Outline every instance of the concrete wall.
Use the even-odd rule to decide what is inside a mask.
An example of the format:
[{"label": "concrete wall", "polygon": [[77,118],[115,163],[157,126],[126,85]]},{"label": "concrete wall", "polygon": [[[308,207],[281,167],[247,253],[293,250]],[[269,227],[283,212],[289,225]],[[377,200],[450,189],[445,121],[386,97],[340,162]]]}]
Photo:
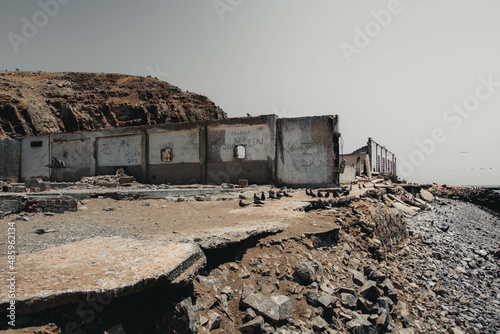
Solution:
[{"label": "concrete wall", "polygon": [[350,164],[346,163],[344,170],[344,173],[341,173],[340,176],[340,183],[343,184],[349,183],[355,180],[356,174],[356,164]]},{"label": "concrete wall", "polygon": [[[148,129],[148,156],[147,179],[148,183],[163,183],[178,184],[203,183],[204,165],[204,150],[200,147],[204,147],[205,133],[203,123],[189,122],[191,123],[184,123],[182,127],[178,124],[164,125]],[[162,158],[162,152],[169,149],[169,160]]]},{"label": "concrete wall", "polygon": [[338,129],[338,117],[332,116],[319,116],[315,117],[310,117],[279,119],[277,129],[278,136],[277,145],[277,183],[293,186],[337,186],[339,183],[338,168],[339,164]]},{"label": "concrete wall", "polygon": [[8,180],[17,182],[19,178],[20,172],[21,146],[21,141],[5,139],[0,141],[0,180]]},{"label": "concrete wall", "polygon": [[[361,176],[362,174],[366,176],[371,177],[371,172],[369,168],[366,167],[369,162],[369,155],[365,153],[352,153],[350,154],[341,155],[340,159],[346,160],[346,166],[354,166],[355,172],[355,176]],[[355,180],[355,177],[351,176],[350,172],[340,174],[341,183],[351,182]]]},{"label": "concrete wall", "polygon": [[85,137],[82,133],[75,133],[77,134],[62,135],[62,134],[51,136],[51,156],[64,161],[66,164],[67,168],[53,169],[51,172],[51,181],[61,181],[72,182],[80,180],[84,176],[92,175],[93,154],[92,143],[92,138]]},{"label": "concrete wall", "polygon": [[[21,161],[20,178],[40,177],[54,181],[76,181],[85,176],[114,174],[119,167],[142,182],[180,184],[201,183],[237,183],[239,179],[248,179],[249,183],[266,184],[277,182],[284,185],[333,186],[339,184],[338,169],[338,132],[337,117],[331,116],[306,117],[294,119],[279,119],[279,132],[277,115],[264,116],[134,127],[108,129],[99,131],[66,133],[40,137],[24,138],[20,143]],[[53,157],[63,160],[67,167],[52,170],[45,166]],[[15,175],[16,169],[9,164],[10,172],[1,172],[0,177],[4,174]]]},{"label": "concrete wall", "polygon": [[45,179],[43,180],[48,180],[50,176],[50,169],[44,166],[51,162],[50,147],[49,143],[50,139],[49,136],[41,136],[37,137],[30,137],[22,139],[21,148],[21,182],[27,177],[37,177]]},{"label": "concrete wall", "polygon": [[[240,179],[247,179],[251,183],[273,183],[275,171],[274,165],[276,144],[276,115],[267,115],[250,118],[239,118],[207,122],[207,159],[206,182],[219,184],[226,182],[235,183]],[[241,147],[245,157],[236,157],[235,146]]]}]

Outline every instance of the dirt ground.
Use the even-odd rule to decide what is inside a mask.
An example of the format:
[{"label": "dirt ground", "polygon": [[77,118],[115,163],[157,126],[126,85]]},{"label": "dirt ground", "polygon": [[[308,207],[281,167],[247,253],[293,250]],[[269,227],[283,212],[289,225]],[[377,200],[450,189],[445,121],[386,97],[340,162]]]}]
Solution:
[{"label": "dirt ground", "polygon": [[[77,212],[66,212],[62,214],[30,213],[21,214],[16,221],[16,245],[20,254],[42,250],[46,248],[97,236],[119,236],[140,239],[153,239],[190,240],[200,243],[223,236],[230,238],[244,238],[244,234],[250,230],[269,229],[285,229],[283,237],[330,229],[338,223],[333,218],[339,212],[335,210],[308,213],[301,210],[311,199],[303,190],[288,191],[294,197],[277,200],[267,199],[262,207],[251,205],[244,207],[239,206],[236,193],[229,200],[227,195],[213,195],[205,201],[194,201],[192,197],[186,197],[186,201],[174,202],[161,199],[116,200],[109,198],[94,198],[87,200],[82,200]],[[6,256],[6,240],[1,240],[0,245],[0,256]],[[244,193],[249,199],[243,202],[252,202],[253,192]],[[0,224],[0,233],[6,233],[7,224]],[[17,217],[13,215],[5,217],[4,221],[9,221]],[[40,234],[34,232],[42,228],[48,233]],[[267,193],[268,188],[260,188]]]}]

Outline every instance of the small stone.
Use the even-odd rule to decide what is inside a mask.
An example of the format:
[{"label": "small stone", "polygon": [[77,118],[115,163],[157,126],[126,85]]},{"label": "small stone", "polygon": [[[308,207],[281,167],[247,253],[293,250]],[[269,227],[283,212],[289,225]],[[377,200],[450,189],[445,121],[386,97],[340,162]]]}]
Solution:
[{"label": "small stone", "polygon": [[357,285],[362,286],[364,285],[366,281],[363,274],[357,271],[353,270],[352,271],[352,277],[353,283]]},{"label": "small stone", "polygon": [[244,319],[243,317],[244,322],[248,322],[248,321],[252,320],[257,317],[257,315],[253,309],[249,308],[247,308],[244,313]]},{"label": "small stone", "polygon": [[380,297],[380,293],[374,281],[368,281],[361,287],[360,292],[360,294],[366,299],[370,301],[375,302]]},{"label": "small stone", "polygon": [[360,334],[370,334],[375,333],[375,329],[374,326],[366,319],[361,317],[352,320],[348,322],[347,323],[346,325],[349,333]]},{"label": "small stone", "polygon": [[356,308],[357,303],[357,299],[354,295],[347,293],[341,293],[340,298],[342,306],[353,309]]},{"label": "small stone", "polygon": [[308,304],[312,306],[316,306],[318,303],[319,296],[318,295],[315,291],[311,290],[306,293],[306,300]]},{"label": "small stone", "polygon": [[383,328],[387,328],[389,326],[390,320],[390,316],[388,311],[387,310],[383,310],[385,311],[382,311],[376,320],[376,323],[377,327]]},{"label": "small stone", "polygon": [[229,265],[229,269],[234,272],[238,272],[239,271],[239,267],[237,263],[233,262],[230,262]]},{"label": "small stone", "polygon": [[253,293],[246,297],[241,299],[240,303],[244,306],[250,307],[264,316],[270,319],[277,324],[281,320],[283,320],[293,315],[294,309],[292,301],[287,296],[281,295],[276,295],[268,297],[260,293]]},{"label": "small stone", "polygon": [[433,252],[432,255],[434,258],[440,261],[444,258],[443,257],[441,253],[439,252]]},{"label": "small stone", "polygon": [[209,330],[213,330],[219,328],[221,323],[222,317],[221,315],[216,312],[212,310],[209,310],[207,314],[208,318],[208,328]]},{"label": "small stone", "polygon": [[143,201],[142,206],[150,206],[150,203],[148,202],[144,202]]},{"label": "small stone", "polygon": [[171,323],[171,327],[174,331],[178,331],[182,329],[182,332],[188,332],[197,333],[200,327],[200,315],[196,306],[192,304],[191,297],[188,297],[176,305],[172,317],[168,319]]},{"label": "small stone", "polygon": [[297,263],[295,267],[295,272],[296,276],[300,278],[300,280],[307,284],[312,283],[315,277],[315,271],[313,267],[312,267],[310,263],[306,262],[307,263]]},{"label": "small stone", "polygon": [[460,328],[456,327],[453,327],[449,329],[450,334],[465,334]]},{"label": "small stone", "polygon": [[386,299],[388,298],[381,297],[377,299],[377,305],[380,309],[384,309],[388,311],[390,311],[390,304],[389,300]]},{"label": "small stone", "polygon": [[323,282],[320,286],[320,290],[326,293],[327,294],[332,295],[336,292],[335,291],[333,287],[330,283],[331,282]]},{"label": "small stone", "polygon": [[262,332],[262,329],[265,323],[263,317],[259,316],[254,319],[242,325],[239,329],[243,334],[258,334]]},{"label": "small stone", "polygon": [[357,300],[357,309],[361,311],[363,312],[361,313],[370,313],[373,307],[373,303],[367,300],[362,297],[359,297]]},{"label": "small stone", "polygon": [[322,307],[326,308],[330,307],[330,305],[334,304],[337,300],[337,298],[333,296],[325,294],[324,294],[318,298],[317,301]]},{"label": "small stone", "polygon": [[356,290],[353,288],[345,287],[341,287],[340,289],[339,287],[338,293],[346,293],[354,295],[356,295]]},{"label": "small stone", "polygon": [[322,317],[318,316],[317,317],[313,319],[312,324],[314,330],[317,331],[321,331],[328,327],[328,324]]},{"label": "small stone", "polygon": [[294,310],[295,312],[294,307],[292,302],[290,298],[286,296],[282,295],[274,295],[269,298],[273,301],[278,305],[279,311],[279,319],[281,320],[286,319],[293,316]]},{"label": "small stone", "polygon": [[228,297],[231,296],[232,292],[232,288],[229,286],[225,286],[221,289],[221,293],[226,294]]}]

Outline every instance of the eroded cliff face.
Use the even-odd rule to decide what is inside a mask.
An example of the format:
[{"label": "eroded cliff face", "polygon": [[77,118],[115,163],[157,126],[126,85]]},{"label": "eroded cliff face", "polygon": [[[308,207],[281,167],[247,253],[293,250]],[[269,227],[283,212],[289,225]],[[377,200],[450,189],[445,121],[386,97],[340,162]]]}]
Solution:
[{"label": "eroded cliff face", "polygon": [[61,73],[31,72],[5,72],[0,72],[0,139],[86,130],[95,130],[116,127],[227,118],[226,113],[205,96],[183,91],[177,87],[155,78],[115,74],[65,72]]}]

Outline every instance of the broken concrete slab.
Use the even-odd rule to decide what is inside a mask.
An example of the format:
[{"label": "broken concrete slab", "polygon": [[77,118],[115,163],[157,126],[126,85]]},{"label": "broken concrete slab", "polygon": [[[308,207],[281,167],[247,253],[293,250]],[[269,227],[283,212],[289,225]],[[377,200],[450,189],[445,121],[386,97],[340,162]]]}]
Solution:
[{"label": "broken concrete slab", "polygon": [[420,195],[422,198],[423,199],[428,202],[432,202],[434,200],[434,196],[428,191],[424,189],[421,189],[420,191]]},{"label": "broken concrete slab", "polygon": [[265,223],[259,222],[254,222],[250,221],[243,226],[237,226],[222,228],[215,230],[206,230],[184,237],[188,240],[198,244],[203,249],[218,249],[226,247],[229,245],[236,244],[250,238],[265,235],[276,234],[287,229],[288,225],[284,223],[274,222]]},{"label": "broken concrete slab", "polygon": [[[18,282],[16,297],[16,309],[19,314],[29,314],[62,305],[79,303],[123,296],[138,292],[159,284],[175,286],[187,283],[186,273],[192,274],[205,265],[205,255],[197,245],[189,243],[168,243],[156,241],[143,241],[118,237],[107,238],[103,237],[96,237],[30,254],[21,254],[17,256],[16,267],[20,269],[16,278]],[[0,295],[0,312],[4,312],[10,300],[5,289]],[[1,271],[0,280],[6,281],[8,272]]]},{"label": "broken concrete slab", "polygon": [[393,202],[392,205],[396,208],[402,211],[406,214],[413,216],[417,214],[417,210],[416,209],[401,203],[397,202]]}]

